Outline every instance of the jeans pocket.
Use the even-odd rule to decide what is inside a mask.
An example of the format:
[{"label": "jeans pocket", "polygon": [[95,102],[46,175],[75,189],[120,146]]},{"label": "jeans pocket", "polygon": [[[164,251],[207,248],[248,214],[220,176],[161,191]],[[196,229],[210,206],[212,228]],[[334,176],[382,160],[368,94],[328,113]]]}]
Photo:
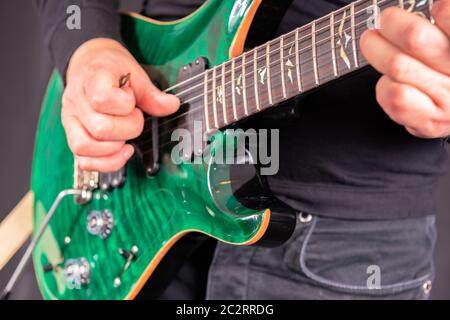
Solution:
[{"label": "jeans pocket", "polygon": [[414,289],[418,289],[415,298],[424,298],[428,296],[433,278],[433,252],[436,235],[434,223],[434,217],[385,221],[360,221],[340,220],[315,217],[303,241],[300,245],[296,263],[302,275],[314,284],[334,291],[364,295],[395,296]]}]

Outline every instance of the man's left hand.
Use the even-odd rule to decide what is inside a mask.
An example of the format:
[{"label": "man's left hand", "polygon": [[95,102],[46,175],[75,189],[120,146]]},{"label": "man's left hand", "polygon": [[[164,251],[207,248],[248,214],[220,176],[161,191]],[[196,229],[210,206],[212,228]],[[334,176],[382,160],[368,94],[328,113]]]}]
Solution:
[{"label": "man's left hand", "polygon": [[440,0],[434,4],[432,13],[435,20],[435,25],[422,17],[398,8],[390,8],[383,11],[380,18],[381,25],[380,29],[366,31],[361,38],[361,49],[368,62],[383,75],[379,81],[376,88],[377,100],[384,110],[393,120],[402,125],[413,135],[423,138],[437,138],[450,136],[450,0]]}]

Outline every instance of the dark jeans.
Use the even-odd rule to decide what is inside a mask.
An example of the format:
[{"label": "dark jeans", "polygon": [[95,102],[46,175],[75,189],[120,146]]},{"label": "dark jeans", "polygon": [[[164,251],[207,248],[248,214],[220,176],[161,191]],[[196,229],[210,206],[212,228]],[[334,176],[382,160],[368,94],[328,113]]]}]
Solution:
[{"label": "dark jeans", "polygon": [[429,298],[433,276],[433,253],[436,237],[435,220],[434,216],[420,218],[384,221],[361,221],[332,219],[300,214],[295,232],[291,239],[280,247],[268,249],[255,246],[241,247],[218,243],[208,272],[207,285],[198,280],[207,278],[198,275],[199,269],[195,265],[205,266],[207,253],[202,255],[203,261],[197,257],[188,262],[167,290],[163,297],[169,299],[198,298],[199,288],[206,286],[206,299],[412,299],[425,299]]}]

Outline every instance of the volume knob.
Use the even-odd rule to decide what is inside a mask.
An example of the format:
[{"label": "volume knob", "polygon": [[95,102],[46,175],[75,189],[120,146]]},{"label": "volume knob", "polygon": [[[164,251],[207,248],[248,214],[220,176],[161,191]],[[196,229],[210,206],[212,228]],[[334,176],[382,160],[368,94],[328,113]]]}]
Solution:
[{"label": "volume knob", "polygon": [[64,271],[64,275],[66,283],[69,289],[81,289],[82,286],[86,286],[90,280],[90,269],[88,261],[84,258],[79,259],[69,259],[65,264]]},{"label": "volume knob", "polygon": [[108,210],[101,211],[92,211],[88,214],[87,219],[87,228],[89,233],[93,235],[101,237],[102,239],[106,239],[111,233],[112,229],[114,225],[114,219],[112,213]]}]

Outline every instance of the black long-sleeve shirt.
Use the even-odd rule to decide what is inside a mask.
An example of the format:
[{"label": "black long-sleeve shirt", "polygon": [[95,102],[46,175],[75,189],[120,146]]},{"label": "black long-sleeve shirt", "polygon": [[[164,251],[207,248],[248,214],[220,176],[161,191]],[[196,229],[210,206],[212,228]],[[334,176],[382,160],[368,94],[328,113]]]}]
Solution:
[{"label": "black long-sleeve shirt", "polygon": [[[371,68],[352,77],[328,86],[299,100],[300,117],[274,125],[280,127],[280,170],[278,174],[269,178],[270,186],[277,196],[300,211],[326,216],[356,219],[388,219],[430,215],[435,214],[434,201],[438,178],[449,168],[443,139],[426,140],[413,137],[402,127],[390,120],[377,103],[375,97],[375,85],[379,75]],[[76,48],[86,40],[97,37],[107,37],[120,40],[117,10],[119,5],[118,0],[36,0],[41,15],[48,45],[57,68],[63,73],[70,57]],[[284,33],[351,2],[351,0],[294,0],[278,31]],[[181,18],[202,4],[204,0],[147,0],[143,11],[146,15],[159,19]],[[65,24],[67,6],[74,4],[80,5],[82,14],[82,25],[79,31],[68,30]]]}]

